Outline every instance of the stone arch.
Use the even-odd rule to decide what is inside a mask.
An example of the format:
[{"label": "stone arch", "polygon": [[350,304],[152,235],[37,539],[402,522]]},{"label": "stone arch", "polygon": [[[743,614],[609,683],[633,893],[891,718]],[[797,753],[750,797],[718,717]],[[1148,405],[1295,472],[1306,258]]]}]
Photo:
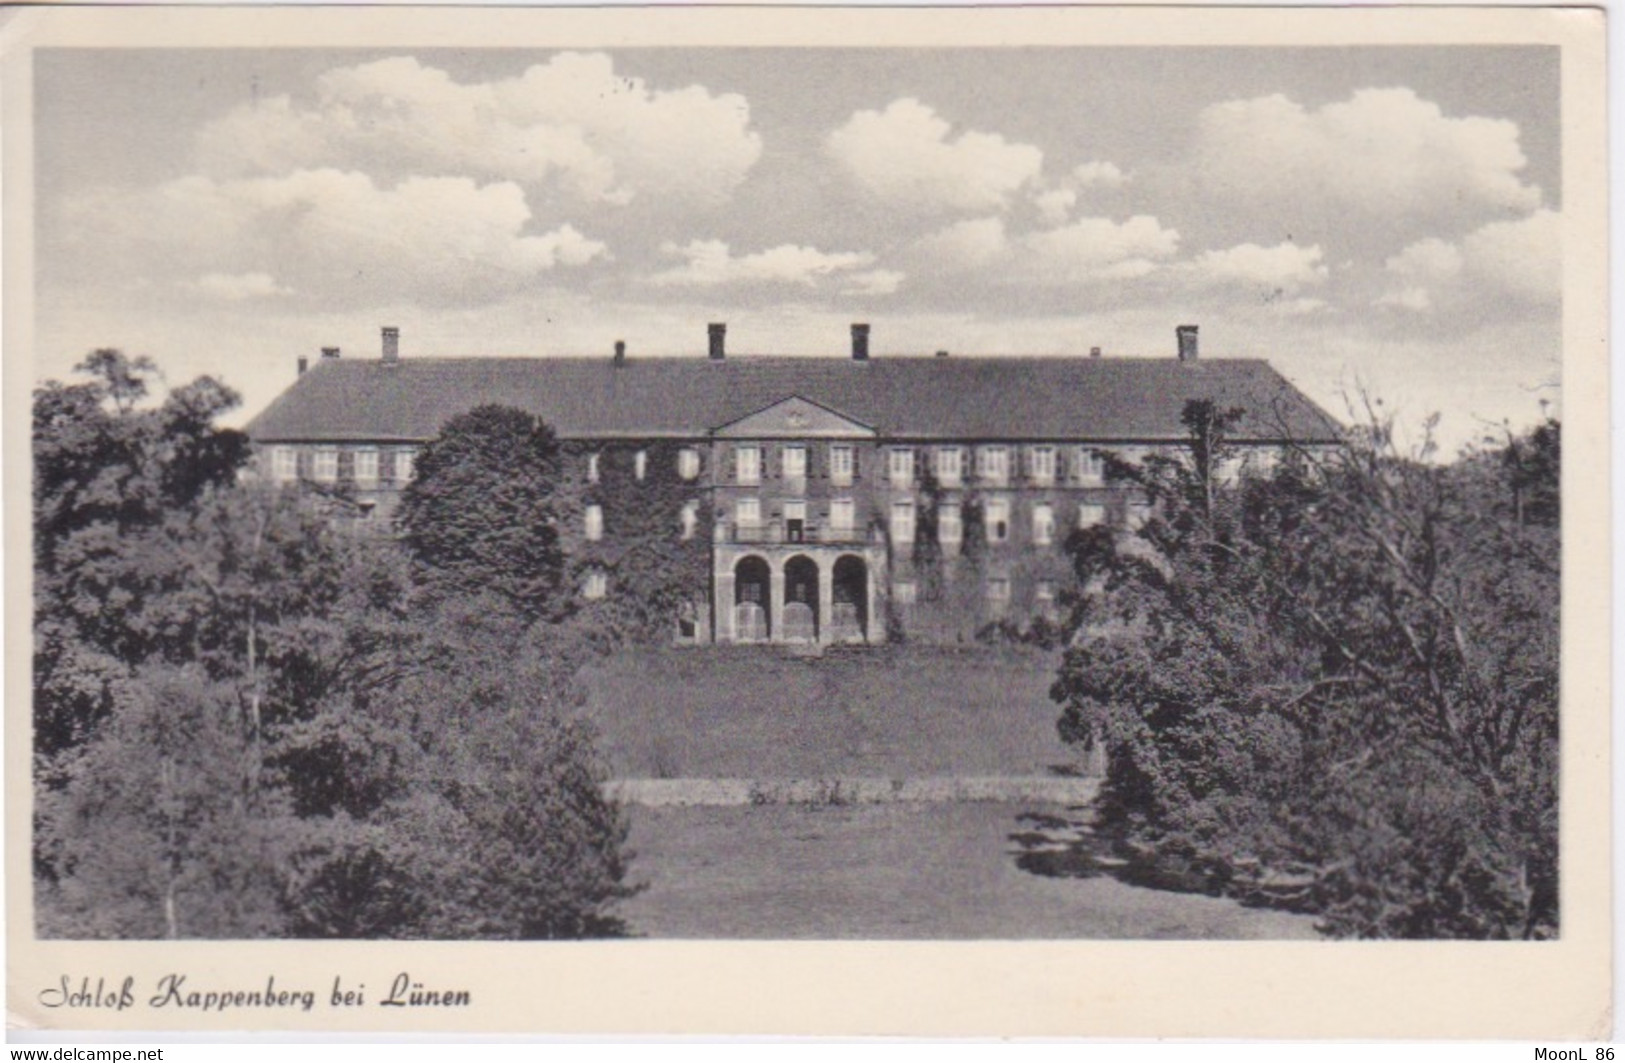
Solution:
[{"label": "stone arch", "polygon": [[816,561],[806,555],[798,554],[787,559],[784,564],[784,599],[780,638],[784,641],[817,641],[819,633],[819,570]]},{"label": "stone arch", "polygon": [[756,555],[746,555],[736,562],[734,568],[734,630],[736,641],[767,641],[772,637],[770,604],[771,586],[771,568],[766,560]]},{"label": "stone arch", "polygon": [[857,555],[843,554],[833,564],[833,608],[829,622],[831,626],[831,641],[867,641],[870,619],[868,615],[869,583],[870,577],[866,561]]}]

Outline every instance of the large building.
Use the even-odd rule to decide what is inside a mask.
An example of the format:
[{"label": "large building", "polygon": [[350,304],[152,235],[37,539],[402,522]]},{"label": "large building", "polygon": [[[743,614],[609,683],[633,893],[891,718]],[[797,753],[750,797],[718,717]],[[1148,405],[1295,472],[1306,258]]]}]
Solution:
[{"label": "large building", "polygon": [[[1031,357],[870,356],[868,325],[852,325],[850,357],[732,356],[725,351],[725,326],[712,324],[706,356],[634,358],[619,344],[600,358],[402,358],[396,329],[384,328],[381,358],[353,359],[331,347],[248,427],[273,477],[324,487],[350,500],[359,519],[384,522],[420,448],[454,415],[484,404],[514,405],[542,418],[564,443],[579,511],[569,537],[591,561],[581,569],[581,594],[596,599],[617,593],[615,552],[598,549],[634,522],[700,551],[702,572],[670,621],[674,637],[687,642],[877,642],[900,636],[958,642],[994,628],[1020,631],[1051,613],[1069,566],[1062,546],[1072,529],[1103,524],[1130,527],[1143,516],[1144,500],[1105,479],[1107,454],[1131,461],[1188,443],[1181,414],[1192,399],[1245,411],[1232,440],[1250,460],[1269,461],[1283,445],[1335,443],[1336,424],[1262,360],[1200,359],[1195,326],[1178,328],[1176,353],[1161,358]],[[673,511],[635,522],[640,495]]]}]

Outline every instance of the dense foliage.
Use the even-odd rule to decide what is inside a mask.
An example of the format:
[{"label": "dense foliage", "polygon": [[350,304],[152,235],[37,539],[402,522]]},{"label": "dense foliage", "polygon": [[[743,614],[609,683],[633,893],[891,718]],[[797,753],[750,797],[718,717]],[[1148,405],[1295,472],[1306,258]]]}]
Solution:
[{"label": "dense foliage", "polygon": [[[566,539],[571,562],[571,589],[581,587],[590,571],[604,575],[607,592],[602,599],[584,604],[582,622],[599,648],[628,643],[669,644],[677,633],[676,619],[684,611],[697,619],[709,592],[712,510],[697,484],[680,476],[678,454],[688,443],[656,439],[606,445],[593,441],[565,445],[575,473],[564,481],[572,492],[571,511],[581,515],[589,504],[601,508],[603,532],[599,540],[587,542],[578,527]],[[596,455],[596,481],[585,477],[588,455]],[[685,538],[684,507],[691,509],[689,532]]]},{"label": "dense foliage", "polygon": [[1324,929],[1341,937],[1545,938],[1557,931],[1557,803],[1559,587],[1558,468],[1560,428],[1554,421],[1507,445],[1443,465],[1400,457],[1380,424],[1341,447],[1291,453],[1274,469],[1240,473],[1225,438],[1245,413],[1194,402],[1185,412],[1192,443],[1187,453],[1108,469],[1154,501],[1154,517],[1136,534],[1093,528],[1068,542],[1079,583],[1068,632],[1071,642],[1053,692],[1063,705],[1062,736],[1109,750],[1102,815],[1131,853],[1209,887],[1289,903],[1321,914]]},{"label": "dense foliage", "polygon": [[530,415],[510,407],[486,405],[452,418],[419,454],[413,479],[402,491],[399,519],[405,546],[418,563],[427,583],[440,593],[451,595],[485,592],[499,594],[531,620],[557,616],[571,596],[560,594],[566,563],[560,542],[561,514],[557,496],[562,474],[559,446],[551,430]]},{"label": "dense foliage", "polygon": [[[569,937],[616,932],[611,904],[624,894],[623,820],[603,796],[589,734],[575,716],[574,658],[538,617],[565,564],[554,552],[482,586],[471,563],[440,569],[387,538],[340,533],[321,496],[254,480],[242,435],[212,425],[236,396],[207,378],[147,403],[152,365],[103,350],[83,364],[91,383],[40,387],[35,400],[35,886],[41,933],[74,937]],[[529,513],[547,504],[546,447],[492,454],[533,494],[503,496]],[[468,465],[430,461],[424,474],[426,496]]]}]

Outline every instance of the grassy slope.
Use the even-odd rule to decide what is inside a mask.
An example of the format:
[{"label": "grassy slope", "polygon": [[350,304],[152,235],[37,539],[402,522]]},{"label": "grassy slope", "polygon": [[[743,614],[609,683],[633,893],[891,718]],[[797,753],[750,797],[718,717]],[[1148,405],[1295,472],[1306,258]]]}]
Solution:
[{"label": "grassy slope", "polygon": [[1000,649],[951,650],[888,648],[801,659],[758,647],[628,651],[590,672],[591,714],[602,732],[601,747],[617,777],[822,778],[837,776],[1032,775],[1075,762],[1076,755],[1056,737],[1057,706],[1047,698],[1057,659],[1052,655]]},{"label": "grassy slope", "polygon": [[972,803],[939,805],[775,806],[693,809],[636,809],[633,819],[634,874],[650,887],[619,909],[636,934],[669,938],[1057,939],[1296,939],[1316,937],[1310,917],[1246,908],[1230,900],[1134,887],[1105,875],[1085,878],[1036,876],[1016,864],[1024,805]]}]

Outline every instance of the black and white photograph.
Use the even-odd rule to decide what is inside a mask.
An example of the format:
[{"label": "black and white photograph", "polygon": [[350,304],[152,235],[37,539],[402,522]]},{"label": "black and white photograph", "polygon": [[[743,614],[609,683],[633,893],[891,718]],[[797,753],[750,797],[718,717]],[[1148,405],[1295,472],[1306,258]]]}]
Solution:
[{"label": "black and white photograph", "polygon": [[[702,36],[698,12],[597,12],[614,33],[518,12],[478,47],[462,34],[311,31],[308,39],[62,43],[28,50],[28,149],[5,160],[29,182],[24,290],[8,245],[8,313],[25,289],[26,342],[7,334],[10,730],[12,956],[184,955],[138,968],[52,961],[12,975],[12,1011],[43,1025],[463,1022],[492,996],[473,962],[418,962],[429,943],[503,943],[510,973],[565,943],[610,965],[662,945],[866,948],[964,944],[1090,949],[1285,943],[1328,965],[1388,943],[1500,943],[1532,971],[1567,947],[1606,979],[1606,916],[1571,867],[1607,870],[1607,656],[1571,657],[1572,622],[1605,639],[1606,585],[1575,595],[1574,564],[1607,582],[1606,359],[1599,301],[1602,183],[1574,150],[1576,48],[1602,31],[1522,13],[1530,32],[1251,42],[1233,33],[1113,36],[1063,9],[945,29],[930,13],[843,13],[824,33]],[[414,959],[312,968],[212,967],[212,949],[273,944],[328,959],[363,941]],[[80,1005],[133,997],[135,1016]]]}]

